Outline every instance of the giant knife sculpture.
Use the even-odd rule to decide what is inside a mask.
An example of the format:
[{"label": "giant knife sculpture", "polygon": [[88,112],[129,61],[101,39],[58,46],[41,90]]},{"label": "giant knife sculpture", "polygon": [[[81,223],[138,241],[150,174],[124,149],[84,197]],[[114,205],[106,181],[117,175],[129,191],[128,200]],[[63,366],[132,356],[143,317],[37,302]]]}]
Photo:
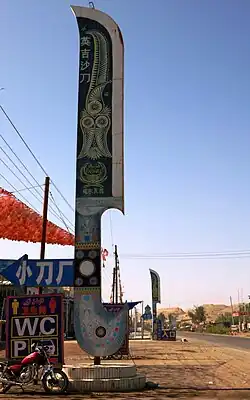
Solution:
[{"label": "giant knife sculpture", "polygon": [[114,208],[124,211],[124,191],[123,128],[123,91],[124,87],[123,70],[123,62],[124,50],[122,36],[118,26],[109,16],[95,9],[76,6],[72,6],[78,25],[80,37],[79,46],[80,57],[79,64],[78,121],[77,132],[76,192],[75,233],[75,240],[74,307],[74,323],[76,339],[83,350],[94,356],[99,357],[114,354],[121,346],[125,337],[127,326],[127,304],[120,313],[109,313],[103,307],[101,301],[101,216],[107,209]]}]

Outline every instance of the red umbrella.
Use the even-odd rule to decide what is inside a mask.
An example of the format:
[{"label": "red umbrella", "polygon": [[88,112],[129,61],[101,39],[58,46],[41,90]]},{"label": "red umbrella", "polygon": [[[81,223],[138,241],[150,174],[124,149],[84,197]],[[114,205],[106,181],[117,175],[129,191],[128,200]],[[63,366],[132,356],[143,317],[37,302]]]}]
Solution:
[{"label": "red umbrella", "polygon": [[[11,193],[0,187],[0,238],[15,241],[20,241],[37,243],[41,242],[42,232],[42,217],[36,212],[19,200]],[[46,243],[51,244],[70,245],[74,245],[74,235],[59,227],[48,220],[47,227],[47,232]]]}]

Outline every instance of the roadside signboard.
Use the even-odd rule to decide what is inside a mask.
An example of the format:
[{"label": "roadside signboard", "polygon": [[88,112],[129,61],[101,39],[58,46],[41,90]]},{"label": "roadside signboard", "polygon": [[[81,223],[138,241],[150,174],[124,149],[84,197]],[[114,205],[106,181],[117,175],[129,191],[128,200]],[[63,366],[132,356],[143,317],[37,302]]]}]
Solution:
[{"label": "roadside signboard", "polygon": [[144,320],[145,321],[152,320],[152,315],[151,308],[148,304],[145,308],[144,315],[143,313],[142,317]]},{"label": "roadside signboard", "polygon": [[50,360],[55,363],[63,364],[64,360],[63,347],[64,333],[63,320],[64,322],[63,301],[63,296],[60,294],[43,294],[32,296],[11,296],[7,297],[6,308],[6,358],[10,360],[19,360],[28,355],[31,351],[31,345],[39,340],[49,348],[51,356]]},{"label": "roadside signboard", "polygon": [[73,286],[74,273],[73,260],[65,259],[52,259],[40,260],[28,259],[28,255],[25,255],[18,260],[0,260],[0,272],[3,277],[13,283],[14,286],[41,287],[56,287]]},{"label": "roadside signboard", "polygon": [[160,340],[167,341],[176,341],[176,331],[171,329],[163,329],[162,331]]}]

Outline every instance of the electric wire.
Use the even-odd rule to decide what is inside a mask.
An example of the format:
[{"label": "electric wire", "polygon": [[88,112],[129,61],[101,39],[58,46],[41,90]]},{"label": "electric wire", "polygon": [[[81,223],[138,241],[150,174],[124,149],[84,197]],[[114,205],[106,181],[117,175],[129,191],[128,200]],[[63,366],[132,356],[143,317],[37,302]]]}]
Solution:
[{"label": "electric wire", "polygon": [[[34,175],[31,174],[26,166],[11,147],[7,141],[5,139],[1,133],[0,135],[1,139],[3,140],[5,144],[12,153],[31,177],[37,184],[37,187],[41,187],[41,186],[34,176]],[[71,224],[72,224],[70,220],[60,211],[60,214],[57,213],[49,203],[49,208],[52,215],[56,217],[59,221],[62,221],[62,216],[65,218],[63,219],[66,220]],[[27,181],[31,186],[32,184],[30,181],[23,173],[7,153],[1,146],[0,148],[5,155],[11,162],[20,173]],[[43,202],[43,195],[36,189],[35,189],[36,192],[40,197]],[[30,190],[25,184],[26,189],[30,191]],[[36,186],[34,186],[31,188],[36,188]],[[34,196],[33,192],[31,192],[33,196]],[[64,222],[65,225],[65,221],[64,221]]]},{"label": "electric wire", "polygon": [[[17,189],[5,176],[0,173],[0,177],[7,182],[8,185],[14,189],[14,191],[17,191]],[[30,201],[26,199],[26,197],[21,194],[19,196],[23,198],[26,203],[35,211],[39,214],[40,214],[38,210],[29,202]]]},{"label": "electric wire", "polygon": [[28,188],[27,186],[15,173],[7,164],[4,160],[0,158],[0,160],[4,165],[19,181],[24,187],[27,190],[29,190],[29,191],[36,199],[37,200],[40,202],[42,201],[30,190]]},{"label": "electric wire", "polygon": [[[20,189],[16,191],[12,191],[9,193],[13,194],[16,194],[23,191],[28,190],[25,188],[21,189]],[[42,185],[32,186],[27,189],[29,190],[40,187],[41,189],[44,185],[45,184],[40,184]]]},{"label": "electric wire", "polygon": [[[40,198],[34,193],[31,190],[22,180],[22,179],[15,174],[15,173],[9,166],[1,157],[0,160],[3,164],[19,181],[24,187],[25,188],[22,190],[27,190],[31,193],[33,197],[35,197],[38,202],[41,203],[43,202],[43,196],[38,192],[39,196],[40,194]],[[32,185],[32,184],[22,172],[19,168],[8,155],[9,154],[6,154],[4,150],[0,147],[0,148],[12,163],[22,176],[27,180],[30,185]],[[52,208],[53,211],[50,210],[51,214],[59,220],[61,221],[62,219],[62,217],[54,211],[52,207],[50,205],[49,208]],[[18,192],[20,192],[20,190],[15,191]],[[41,187],[41,185],[38,186]],[[30,202],[29,205],[31,204]]]},{"label": "electric wire", "polygon": [[73,223],[70,221],[62,214],[60,209],[56,203],[51,191],[49,193],[51,200],[54,204],[57,209],[59,214],[60,214],[61,219],[65,226],[68,232],[68,233],[72,234],[73,230],[74,229],[69,228],[64,218],[66,218],[70,224],[71,224],[73,228],[74,227]]},{"label": "electric wire", "polygon": [[111,242],[112,246],[112,251],[114,248],[114,241],[113,230],[112,217],[111,212],[113,211],[109,210],[109,216],[110,230],[111,240],[112,244]]},{"label": "electric wire", "polygon": [[[18,171],[31,186],[33,185],[30,181],[24,174],[21,170],[15,163],[4,149],[0,146],[0,149],[11,163]],[[39,192],[41,191],[35,190],[36,192],[43,201],[43,197],[41,193]],[[39,183],[37,182],[36,182],[37,184]],[[35,180],[34,177],[33,179]],[[39,186],[40,188],[40,185]]]},{"label": "electric wire", "polygon": [[166,254],[142,254],[144,255],[136,254],[121,254],[120,257],[124,259],[128,259],[159,260],[183,260],[206,259],[211,260],[216,259],[231,259],[250,258],[250,250],[244,250],[240,251],[217,252],[192,253],[176,253],[170,254],[172,253]]},{"label": "electric wire", "polygon": [[[15,125],[12,120],[7,113],[4,108],[0,104],[0,108],[3,113],[8,121],[15,131],[27,149],[39,166],[40,168],[46,176],[50,176],[49,175],[44,168],[27,143]],[[74,208],[72,206],[65,197],[53,181],[51,179],[51,183],[54,187],[58,193],[66,203],[73,212],[74,212]]]}]

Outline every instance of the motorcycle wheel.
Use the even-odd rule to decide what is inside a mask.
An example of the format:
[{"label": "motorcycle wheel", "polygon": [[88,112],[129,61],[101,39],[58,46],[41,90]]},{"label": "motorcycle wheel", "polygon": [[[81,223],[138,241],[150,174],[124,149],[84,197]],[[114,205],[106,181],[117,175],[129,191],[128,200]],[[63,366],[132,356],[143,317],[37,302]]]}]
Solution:
[{"label": "motorcycle wheel", "polygon": [[[69,383],[67,375],[60,369],[54,369],[55,379],[53,377],[51,371],[46,372],[43,377],[42,380],[42,385],[46,393],[53,393],[58,394],[66,392],[68,388]],[[54,388],[57,384],[58,390],[55,391]]]},{"label": "motorcycle wheel", "polygon": [[[0,394],[4,394],[8,392],[7,391],[11,388],[11,385],[2,383],[1,381],[0,384]],[[3,373],[1,373],[0,376],[2,378],[4,377]]]}]

